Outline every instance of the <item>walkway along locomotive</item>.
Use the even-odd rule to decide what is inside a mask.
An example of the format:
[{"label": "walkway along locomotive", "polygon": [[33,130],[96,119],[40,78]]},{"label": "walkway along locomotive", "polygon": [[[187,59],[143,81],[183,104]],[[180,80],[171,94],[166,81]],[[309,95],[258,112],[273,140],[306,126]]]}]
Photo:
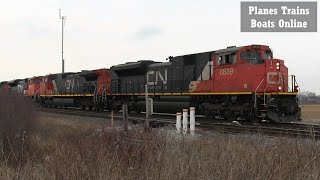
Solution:
[{"label": "walkway along locomotive", "polygon": [[210,118],[222,118],[230,120],[241,118],[250,121],[265,119],[275,122],[288,122],[301,120],[301,111],[298,100],[298,86],[294,75],[289,82],[288,69],[284,64],[283,60],[273,58],[273,54],[270,48],[264,45],[252,45],[239,47],[234,46],[219,50],[173,57],[169,57],[169,62],[157,62],[149,60],[145,60],[116,65],[108,69],[103,69],[74,73],[54,74],[9,82],[1,82],[7,84],[26,95],[32,97],[44,106],[51,107],[79,107],[91,109],[109,109],[120,110],[122,104],[126,102],[130,111],[140,112],[145,110],[145,84],[147,84],[149,95],[153,100],[153,108],[155,112],[170,112],[174,113],[195,105],[197,113],[202,114]]}]

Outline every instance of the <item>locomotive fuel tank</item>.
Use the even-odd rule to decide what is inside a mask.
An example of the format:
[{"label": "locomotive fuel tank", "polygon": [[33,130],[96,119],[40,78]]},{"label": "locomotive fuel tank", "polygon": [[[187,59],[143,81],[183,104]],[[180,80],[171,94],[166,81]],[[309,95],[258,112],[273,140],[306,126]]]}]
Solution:
[{"label": "locomotive fuel tank", "polygon": [[75,106],[75,102],[74,98],[55,98],[53,99],[53,103],[55,106],[68,107],[73,107]]}]

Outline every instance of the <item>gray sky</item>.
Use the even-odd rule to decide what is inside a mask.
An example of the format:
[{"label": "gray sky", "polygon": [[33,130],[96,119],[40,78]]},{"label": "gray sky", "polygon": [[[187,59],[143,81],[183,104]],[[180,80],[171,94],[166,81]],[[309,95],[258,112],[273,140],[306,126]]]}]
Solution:
[{"label": "gray sky", "polygon": [[320,33],[240,33],[240,1],[236,0],[227,1],[209,0],[125,0],[27,0],[5,0],[1,0],[0,13],[0,57],[1,61],[0,72],[0,81],[53,73],[61,72],[61,23],[58,17],[58,9],[62,8],[62,14],[67,16],[65,35],[65,49],[66,71],[79,71],[87,69],[96,69],[111,66],[115,64],[144,59],[163,61],[170,55],[174,56],[212,50],[222,49],[228,46],[236,45],[263,44],[268,45],[273,49],[275,57],[284,60],[289,69],[289,73],[297,75],[297,79],[302,90],[314,91],[320,94],[320,47]]}]

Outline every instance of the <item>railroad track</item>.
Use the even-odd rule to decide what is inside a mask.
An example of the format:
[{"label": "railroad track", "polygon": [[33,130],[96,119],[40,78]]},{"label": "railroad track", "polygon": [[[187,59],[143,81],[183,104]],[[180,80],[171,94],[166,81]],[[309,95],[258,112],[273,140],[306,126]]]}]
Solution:
[{"label": "railroad track", "polygon": [[204,130],[199,130],[206,133],[217,132],[221,133],[244,134],[253,134],[262,135],[260,134],[276,137],[289,137],[308,138],[318,140],[320,140],[320,133],[319,129],[320,127],[315,125],[310,126],[306,124],[301,124],[301,126],[297,124],[292,124],[287,126],[281,125],[277,126],[277,125],[262,124],[256,125],[247,125],[249,124],[244,125],[240,124],[224,123],[213,123],[209,125],[202,125],[202,127],[205,127]]},{"label": "railroad track", "polygon": [[[68,109],[70,108],[64,109],[44,108],[40,108],[39,111],[42,112],[58,114],[64,115],[68,115],[86,117],[100,118],[107,119],[111,119],[111,112],[109,111],[89,111],[78,109]],[[158,115],[154,115],[149,119],[154,123],[166,123],[170,124],[175,123],[175,116]],[[145,121],[145,114],[129,114],[128,120],[132,121],[143,122]],[[122,120],[123,116],[121,112],[115,112],[113,116],[115,120]]]},{"label": "railroad track", "polygon": [[[226,121],[214,122],[206,121],[204,118],[200,119],[196,124],[198,131],[209,134],[215,132],[233,134],[260,134],[278,137],[292,137],[309,138],[319,140],[320,138],[320,125],[313,124],[295,123],[268,123],[270,122],[253,123],[237,121],[232,123],[233,122],[224,122]],[[39,111],[49,113],[77,116],[86,117],[102,118],[107,119],[111,119],[111,112],[105,111],[88,111],[77,109],[60,109],[44,108],[40,108]],[[157,127],[167,125],[169,124],[174,125],[175,123],[175,116],[157,115],[153,115],[150,117],[151,127]],[[129,114],[128,120],[138,123],[143,123],[145,120],[145,114]],[[118,113],[114,113],[114,120],[122,120],[122,113],[116,112]]]}]

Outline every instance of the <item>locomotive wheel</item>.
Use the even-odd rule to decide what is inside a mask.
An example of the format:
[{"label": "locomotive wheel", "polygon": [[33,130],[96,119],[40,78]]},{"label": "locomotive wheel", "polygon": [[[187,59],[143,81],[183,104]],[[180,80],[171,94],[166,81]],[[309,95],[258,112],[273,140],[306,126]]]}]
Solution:
[{"label": "locomotive wheel", "polygon": [[214,120],[217,114],[213,113],[208,112],[210,111],[205,111],[204,115],[207,119],[212,120]]},{"label": "locomotive wheel", "polygon": [[256,123],[260,123],[262,119],[261,119],[257,117],[255,117],[253,112],[248,112],[246,116],[245,115],[245,119],[249,122]]},{"label": "locomotive wheel", "polygon": [[251,117],[250,122],[255,123],[260,123],[262,120],[262,118],[256,117]]},{"label": "locomotive wheel", "polygon": [[224,116],[224,117],[226,120],[233,121],[237,120],[238,117],[233,111],[229,110],[224,110],[224,114],[223,112]]},{"label": "locomotive wheel", "polygon": [[134,112],[137,114],[141,114],[141,109],[137,108],[133,110],[135,111]]}]

